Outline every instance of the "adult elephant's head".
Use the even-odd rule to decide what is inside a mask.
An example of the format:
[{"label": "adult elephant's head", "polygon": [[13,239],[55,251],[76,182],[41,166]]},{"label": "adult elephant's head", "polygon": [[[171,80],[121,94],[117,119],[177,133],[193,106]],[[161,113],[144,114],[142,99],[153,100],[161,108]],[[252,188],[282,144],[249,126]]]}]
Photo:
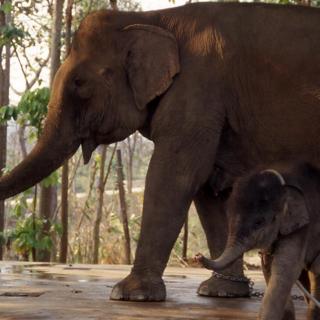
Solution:
[{"label": "adult elephant's head", "polygon": [[36,145],[28,156],[7,175],[3,176],[0,181],[0,200],[14,195],[30,187],[44,178],[57,168],[81,146],[85,164],[90,160],[91,154],[99,144],[107,144],[122,140],[138,129],[144,126],[148,118],[148,104],[155,98],[164,94],[171,84],[179,69],[178,50],[176,41],[172,34],[162,28],[149,24],[136,24],[138,15],[101,11],[88,16],[82,23],[74,38],[72,48],[68,57],[56,74],[53,85],[47,118],[45,122],[43,133]]}]

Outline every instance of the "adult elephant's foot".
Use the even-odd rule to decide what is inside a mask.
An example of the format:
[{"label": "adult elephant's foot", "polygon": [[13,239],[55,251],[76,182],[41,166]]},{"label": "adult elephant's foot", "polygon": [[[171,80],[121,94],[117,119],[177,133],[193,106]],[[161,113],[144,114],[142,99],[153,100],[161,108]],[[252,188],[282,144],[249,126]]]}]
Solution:
[{"label": "adult elephant's foot", "polygon": [[234,281],[217,278],[213,276],[201,283],[197,291],[198,294],[202,296],[217,297],[248,297],[250,294],[249,282],[244,282]]},{"label": "adult elephant's foot", "polygon": [[112,290],[110,297],[111,300],[141,301],[164,301],[166,298],[166,290],[165,285],[161,277],[157,276],[145,275],[139,275],[132,273],[131,274],[115,285]]}]

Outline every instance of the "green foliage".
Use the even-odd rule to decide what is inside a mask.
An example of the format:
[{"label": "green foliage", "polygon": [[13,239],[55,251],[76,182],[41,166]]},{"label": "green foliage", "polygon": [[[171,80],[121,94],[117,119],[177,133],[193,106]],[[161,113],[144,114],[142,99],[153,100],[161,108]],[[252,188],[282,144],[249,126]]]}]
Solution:
[{"label": "green foliage", "polygon": [[311,0],[311,6],[318,7],[320,7],[320,0]]},{"label": "green foliage", "polygon": [[49,101],[50,95],[50,89],[45,87],[30,91],[25,92],[17,106],[3,106],[0,110],[0,124],[10,120],[15,120],[21,125],[27,125],[32,127],[36,129],[38,135],[40,134],[42,127],[42,123],[47,113],[47,106]]},{"label": "green foliage", "polygon": [[51,222],[50,233],[56,233],[57,235],[61,237],[63,231],[62,224],[60,223],[54,222],[56,223]]},{"label": "green foliage", "polygon": [[15,106],[2,106],[4,107],[0,108],[0,123],[2,124],[12,119],[16,121],[18,116],[19,111],[18,110]]},{"label": "green foliage", "polygon": [[[6,24],[0,28],[0,46],[3,46],[9,44],[14,44],[21,45],[22,39],[28,34],[24,29],[12,24]],[[4,12],[5,15],[9,14],[13,9],[13,5],[9,2],[4,2],[0,7],[0,11]]]},{"label": "green foliage", "polygon": [[17,107],[18,111],[18,123],[21,125],[29,125],[35,128],[38,132],[40,134],[42,127],[42,123],[48,111],[47,106],[49,102],[50,92],[49,88],[45,87],[31,91],[27,91],[22,97]]},{"label": "green foliage", "polygon": [[28,204],[27,200],[32,194],[33,189],[29,189],[21,193],[15,197],[14,205],[11,212],[11,216],[14,218],[18,219],[23,218],[23,217],[25,213],[28,209]]},{"label": "green foliage", "polygon": [[0,37],[0,46],[3,46],[10,43],[19,44],[17,45],[21,44],[21,40],[25,37],[26,33],[24,30],[13,25],[9,24],[7,24],[0,29],[1,34]]},{"label": "green foliage", "polygon": [[15,221],[13,228],[9,228],[5,233],[0,235],[1,243],[12,243],[14,250],[23,257],[29,257],[33,249],[40,250],[50,250],[53,244],[52,237],[53,234],[60,236],[62,232],[62,228],[60,224],[56,223],[50,223],[50,231],[47,235],[43,232],[44,228],[47,223],[45,219],[38,218],[32,213],[30,213],[30,205],[33,206],[29,201],[32,190],[30,189],[17,197],[14,202],[15,203],[11,212],[11,220]]},{"label": "green foliage", "polygon": [[[52,248],[53,243],[50,234],[46,235],[43,235],[43,228],[47,221],[46,220],[35,217],[31,214],[17,220],[15,228],[8,231],[7,234],[7,238],[11,240],[14,247],[17,252],[23,256],[27,256],[31,253],[32,249],[49,250]],[[60,227],[55,223],[52,227],[52,232],[57,232]]]},{"label": "green foliage", "polygon": [[0,7],[0,11],[2,11],[6,14],[10,13],[12,9],[12,4],[9,2],[4,2]]},{"label": "green foliage", "polygon": [[[15,227],[8,230],[5,235],[0,236],[1,241],[7,242],[11,242],[16,252],[26,258],[28,257],[33,249],[42,250],[50,250],[53,244],[51,236],[52,233],[61,234],[61,226],[58,224],[50,224],[51,228],[49,234],[44,234],[43,228],[47,225],[47,221],[39,218],[30,213],[33,211],[33,206],[29,200],[32,195],[32,188],[19,195],[15,198],[9,212],[11,220],[15,221]],[[42,88],[31,91],[27,91],[22,97],[17,106],[5,106],[0,109],[0,124],[10,120],[14,120],[21,125],[28,126],[32,129],[29,134],[29,138],[36,139],[41,133],[43,121],[46,116],[50,93],[48,88]],[[42,181],[42,185],[46,187],[58,184],[58,173],[54,172]]]},{"label": "green foliage", "polygon": [[59,176],[57,171],[56,171],[52,173],[47,177],[41,181],[41,185],[45,187],[48,187],[57,185],[59,180]]}]

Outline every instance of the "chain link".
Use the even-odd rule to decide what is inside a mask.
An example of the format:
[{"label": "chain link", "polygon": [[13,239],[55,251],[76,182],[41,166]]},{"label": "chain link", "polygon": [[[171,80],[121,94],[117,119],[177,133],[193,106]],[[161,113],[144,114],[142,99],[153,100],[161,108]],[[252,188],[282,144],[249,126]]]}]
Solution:
[{"label": "chain link", "polygon": [[[250,293],[250,297],[263,298],[265,292],[261,290],[258,290],[254,289],[254,282],[252,281],[250,281],[249,288]],[[291,296],[292,300],[300,301],[304,301],[305,299],[303,295],[292,294]]]},{"label": "chain link", "polygon": [[[261,298],[261,300],[264,296],[264,291],[260,290],[252,290],[250,293],[250,297]],[[299,301],[304,301],[305,299],[303,295],[298,295],[295,294],[291,295],[292,300]]]},{"label": "chain link", "polygon": [[220,279],[227,280],[236,282],[249,283],[249,285],[251,281],[248,277],[244,276],[238,276],[228,275],[224,275],[215,271],[212,271],[212,276],[217,279]]},{"label": "chain link", "polygon": [[[262,299],[264,295],[264,291],[260,290],[255,290],[254,287],[254,281],[253,281],[249,278],[245,276],[224,275],[215,271],[213,271],[212,276],[217,279],[227,280],[237,282],[248,283],[249,287],[249,293],[250,297],[254,297]],[[291,295],[292,300],[304,301],[304,299],[305,299],[303,295],[298,295],[295,294]]]}]

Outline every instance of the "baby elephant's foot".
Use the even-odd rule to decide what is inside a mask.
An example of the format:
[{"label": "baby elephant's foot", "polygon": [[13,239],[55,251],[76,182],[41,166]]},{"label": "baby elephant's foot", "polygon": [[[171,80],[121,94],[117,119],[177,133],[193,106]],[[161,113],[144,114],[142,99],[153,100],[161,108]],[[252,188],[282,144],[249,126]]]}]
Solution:
[{"label": "baby elephant's foot", "polygon": [[213,276],[212,277],[201,283],[197,291],[198,294],[202,296],[219,297],[248,297],[250,294],[249,284],[246,282],[239,282],[228,280],[223,279],[219,279]]},{"label": "baby elephant's foot", "polygon": [[164,301],[166,297],[166,291],[164,283],[161,277],[147,275],[143,276],[132,273],[114,286],[111,293],[110,298],[112,300],[142,301]]}]

